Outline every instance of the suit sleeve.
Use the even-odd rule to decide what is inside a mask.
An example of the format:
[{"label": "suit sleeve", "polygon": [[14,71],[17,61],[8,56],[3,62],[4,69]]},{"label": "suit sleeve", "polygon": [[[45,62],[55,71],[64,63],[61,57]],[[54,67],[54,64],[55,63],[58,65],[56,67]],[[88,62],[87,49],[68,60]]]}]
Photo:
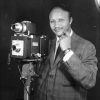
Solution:
[{"label": "suit sleeve", "polygon": [[80,57],[74,53],[69,59],[67,62],[64,62],[67,68],[69,73],[70,73],[72,77],[80,83],[81,83],[81,85],[87,89],[91,88],[95,85],[96,81],[97,69],[98,71],[97,65],[96,50],[93,44],[88,44],[84,46],[84,50],[81,50],[84,52],[80,55],[82,56],[81,58],[83,59],[80,59]]}]

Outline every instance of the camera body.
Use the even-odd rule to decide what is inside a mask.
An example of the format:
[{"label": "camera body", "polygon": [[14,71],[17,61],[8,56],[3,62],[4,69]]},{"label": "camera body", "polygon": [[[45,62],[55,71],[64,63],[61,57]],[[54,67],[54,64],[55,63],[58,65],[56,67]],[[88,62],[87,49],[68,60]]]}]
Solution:
[{"label": "camera body", "polygon": [[35,25],[29,21],[24,21],[20,23],[16,23],[11,26],[11,30],[12,30],[16,33],[12,36],[11,37],[11,57],[23,59],[35,59],[43,57],[46,57],[48,54],[48,45],[49,41],[47,37],[44,35],[40,35],[42,36],[37,35],[35,31],[36,31],[35,29]]}]

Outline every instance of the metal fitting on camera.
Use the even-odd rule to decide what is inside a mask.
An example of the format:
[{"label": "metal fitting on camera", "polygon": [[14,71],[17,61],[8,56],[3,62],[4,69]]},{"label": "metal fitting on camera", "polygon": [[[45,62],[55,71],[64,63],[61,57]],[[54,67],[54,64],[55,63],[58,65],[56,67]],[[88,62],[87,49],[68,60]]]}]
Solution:
[{"label": "metal fitting on camera", "polygon": [[11,25],[11,30],[17,33],[14,34],[22,34],[26,35],[35,34],[36,32],[36,25],[34,24],[30,21],[21,21],[23,22],[18,22],[14,24]]}]

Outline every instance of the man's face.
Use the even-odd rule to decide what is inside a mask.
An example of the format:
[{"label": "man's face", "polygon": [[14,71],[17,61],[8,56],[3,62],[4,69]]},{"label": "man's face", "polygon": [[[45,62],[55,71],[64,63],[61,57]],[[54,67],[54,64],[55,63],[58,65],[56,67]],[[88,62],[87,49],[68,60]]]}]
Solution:
[{"label": "man's face", "polygon": [[71,22],[71,18],[69,18],[69,12],[65,11],[61,10],[63,9],[57,8],[53,10],[52,10],[49,17],[50,21],[50,25],[51,29],[55,34],[55,35],[60,36],[62,36],[64,33],[69,31]]}]

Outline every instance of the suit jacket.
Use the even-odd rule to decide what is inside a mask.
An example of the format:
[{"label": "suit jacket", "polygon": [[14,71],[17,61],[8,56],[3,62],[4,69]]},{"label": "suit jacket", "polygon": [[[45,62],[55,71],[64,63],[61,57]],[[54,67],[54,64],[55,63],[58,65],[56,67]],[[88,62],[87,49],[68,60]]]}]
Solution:
[{"label": "suit jacket", "polygon": [[91,88],[95,85],[96,81],[96,77],[97,71],[98,70],[97,65],[96,50],[93,44],[90,42],[82,38],[74,33],[73,34],[71,37],[71,49],[74,53],[70,58],[68,61],[64,62],[63,61],[64,54],[61,50],[57,57],[55,61],[54,58],[54,53],[55,49],[56,39],[52,40],[51,46],[50,53],[45,63],[46,64],[42,66],[42,77],[40,80],[40,84],[39,89],[38,91],[40,100],[86,100],[87,90],[87,89]]}]

